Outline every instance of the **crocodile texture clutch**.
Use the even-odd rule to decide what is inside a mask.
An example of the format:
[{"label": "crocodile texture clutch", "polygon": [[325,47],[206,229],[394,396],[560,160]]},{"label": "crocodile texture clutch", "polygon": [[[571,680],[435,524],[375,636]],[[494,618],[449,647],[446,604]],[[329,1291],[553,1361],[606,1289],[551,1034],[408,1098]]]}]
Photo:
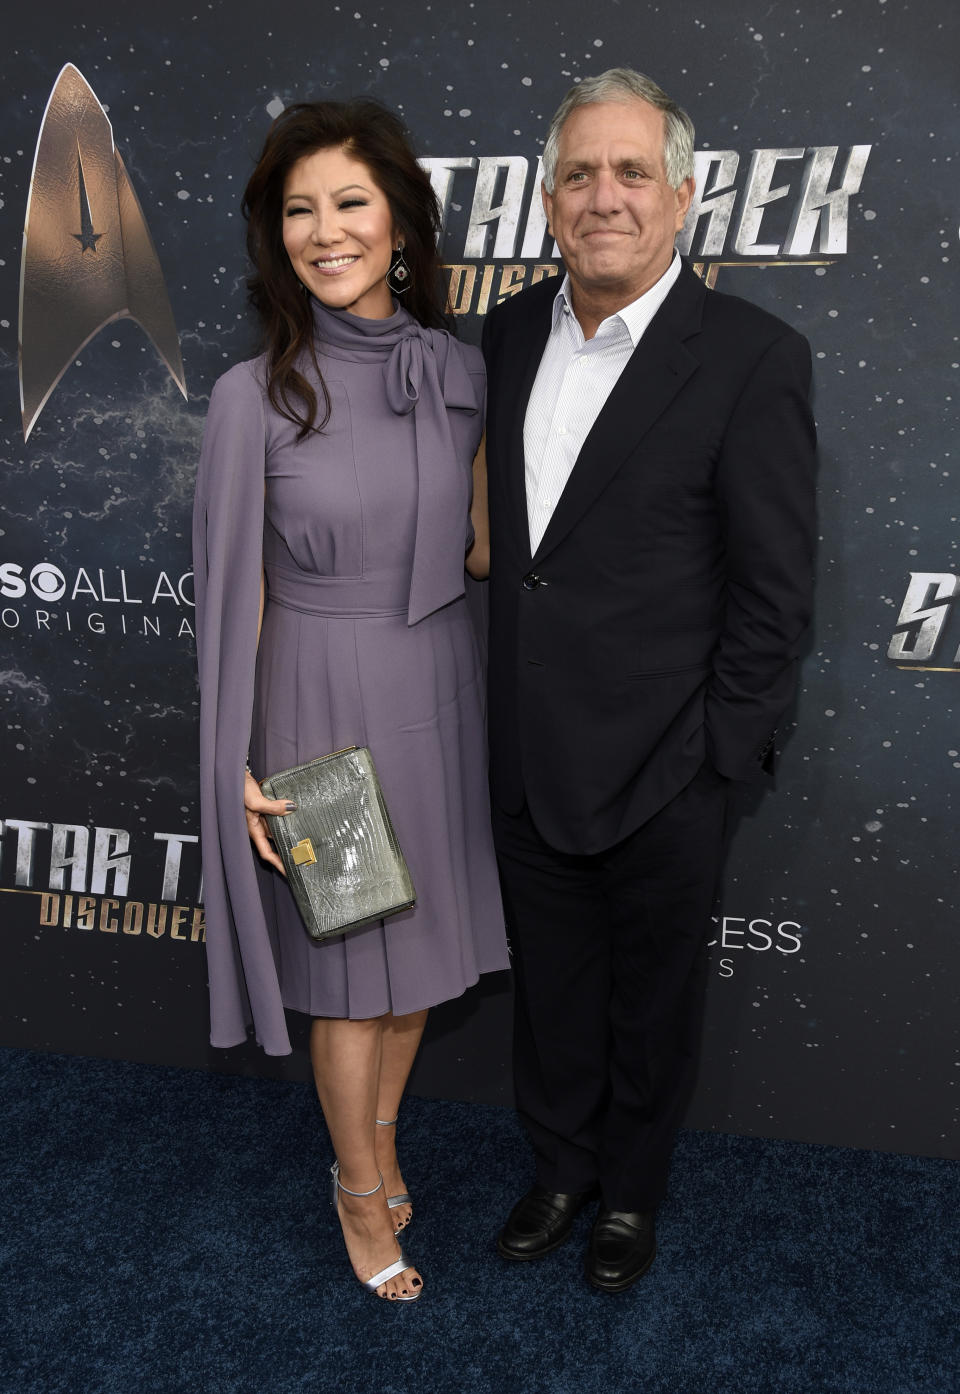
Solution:
[{"label": "crocodile texture clutch", "polygon": [[295,801],[297,809],[285,816],[266,815],[270,834],[282,858],[290,887],[309,935],[319,941],[410,908],[416,900],[413,884],[391,822],[370,752],[366,747],[350,747],[271,775],[259,783],[266,798]]}]

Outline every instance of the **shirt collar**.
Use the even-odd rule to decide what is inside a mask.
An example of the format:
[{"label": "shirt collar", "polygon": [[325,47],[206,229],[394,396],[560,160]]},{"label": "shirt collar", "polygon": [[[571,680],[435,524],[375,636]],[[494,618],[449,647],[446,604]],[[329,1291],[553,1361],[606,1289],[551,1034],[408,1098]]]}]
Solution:
[{"label": "shirt collar", "polygon": [[[626,329],[634,349],[682,270],[682,263],[679,253],[675,250],[670,266],[657,282],[639,297],[603,322],[601,326],[618,319]],[[552,329],[556,330],[564,314],[573,315],[569,274],[565,274],[554,301],[552,313]]]}]

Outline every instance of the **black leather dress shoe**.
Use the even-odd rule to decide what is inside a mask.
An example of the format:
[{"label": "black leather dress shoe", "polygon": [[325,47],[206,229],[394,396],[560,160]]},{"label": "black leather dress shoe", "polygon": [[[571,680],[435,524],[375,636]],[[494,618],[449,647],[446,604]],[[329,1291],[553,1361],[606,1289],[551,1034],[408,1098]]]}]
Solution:
[{"label": "black leather dress shoe", "polygon": [[577,1215],[595,1192],[589,1191],[575,1194],[552,1192],[535,1185],[514,1207],[497,1241],[497,1249],[501,1256],[509,1260],[524,1261],[538,1258],[558,1248],[568,1238]]},{"label": "black leather dress shoe", "polygon": [[629,1212],[601,1209],[593,1227],[585,1264],[586,1277],[592,1285],[604,1291],[614,1293],[626,1290],[650,1268],[656,1254],[655,1212]]}]

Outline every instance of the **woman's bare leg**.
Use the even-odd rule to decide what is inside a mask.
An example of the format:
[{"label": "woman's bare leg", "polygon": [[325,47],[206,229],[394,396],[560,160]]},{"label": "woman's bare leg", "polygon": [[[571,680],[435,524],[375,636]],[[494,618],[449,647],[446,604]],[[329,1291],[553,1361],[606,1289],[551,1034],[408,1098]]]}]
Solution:
[{"label": "woman's bare leg", "polygon": [[[311,1057],[316,1086],[340,1168],[342,1184],[354,1191],[371,1191],[379,1184],[375,1142],[377,1109],[385,1033],[383,1017],[358,1021],[317,1017],[311,1027]],[[379,1187],[371,1196],[357,1197],[339,1191],[337,1208],[350,1261],[359,1279],[367,1280],[399,1257],[393,1214],[387,1207],[385,1187]],[[400,1294],[418,1292],[423,1282],[416,1270],[410,1267],[378,1288],[380,1296],[396,1299]]]},{"label": "woman's bare leg", "polygon": [[[424,1031],[428,1013],[423,1010],[401,1016],[390,1014],[383,1017],[382,1052],[378,1094],[376,1104],[376,1118],[383,1120],[396,1119],[409,1075]],[[377,1165],[383,1176],[387,1195],[394,1196],[406,1191],[396,1154],[396,1128],[381,1125],[376,1128],[375,1144]],[[405,1227],[412,1215],[412,1206],[404,1204],[392,1210],[395,1230]]]}]

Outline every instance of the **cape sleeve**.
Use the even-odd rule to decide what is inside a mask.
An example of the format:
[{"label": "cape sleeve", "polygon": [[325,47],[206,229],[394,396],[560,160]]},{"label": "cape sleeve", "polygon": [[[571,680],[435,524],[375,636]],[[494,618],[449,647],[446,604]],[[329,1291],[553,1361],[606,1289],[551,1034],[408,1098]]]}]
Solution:
[{"label": "cape sleeve", "polygon": [[266,442],[263,393],[252,364],[239,364],[218,381],[211,395],[198,474],[193,527],[200,704],[201,835],[212,1046],[223,1048],[244,1042],[251,1022],[266,1054],[281,1055],[291,1051],[274,958],[261,902],[254,853],[246,828],[242,785],[251,729],[262,557],[264,473]]}]

